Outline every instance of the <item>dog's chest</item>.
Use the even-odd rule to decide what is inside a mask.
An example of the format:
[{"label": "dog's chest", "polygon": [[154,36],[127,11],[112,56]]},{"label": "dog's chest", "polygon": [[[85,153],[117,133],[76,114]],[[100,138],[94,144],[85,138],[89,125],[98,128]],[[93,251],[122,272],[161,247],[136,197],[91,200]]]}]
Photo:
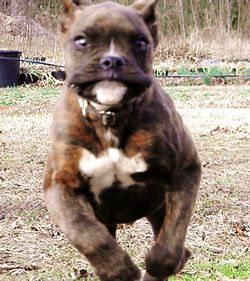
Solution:
[{"label": "dog's chest", "polygon": [[137,184],[132,178],[131,175],[138,172],[145,172],[147,169],[147,165],[142,157],[138,154],[130,158],[125,155],[121,150],[114,148],[109,148],[97,157],[89,151],[85,149],[82,151],[82,155],[79,164],[79,168],[81,173],[89,182],[91,191],[94,195],[97,202],[101,201],[99,197],[101,192],[108,188],[112,187],[115,182],[120,184],[118,186],[125,189],[132,185]]}]

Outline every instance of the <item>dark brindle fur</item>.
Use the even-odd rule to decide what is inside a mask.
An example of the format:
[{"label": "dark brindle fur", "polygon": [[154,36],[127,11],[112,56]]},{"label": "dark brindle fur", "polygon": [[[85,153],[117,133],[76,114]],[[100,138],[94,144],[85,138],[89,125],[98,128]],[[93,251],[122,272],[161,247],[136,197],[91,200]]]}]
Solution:
[{"label": "dark brindle fur", "polygon": [[[152,64],[153,53],[158,41],[155,7],[158,0],[136,0],[132,6],[126,7],[110,2],[94,5],[87,1],[64,0],[64,15],[60,25],[60,33],[65,52],[67,81],[55,112],[52,133],[53,142],[45,170],[44,183],[45,201],[51,215],[62,229],[71,242],[89,261],[102,281],[161,281],[181,270],[191,253],[184,248],[185,236],[195,201],[201,173],[200,162],[193,142],[171,100],[153,77]],[[140,271],[127,254],[120,248],[115,239],[116,225],[120,223],[129,223],[145,216],[152,225],[156,241],[146,258],[146,274],[142,278]]]}]

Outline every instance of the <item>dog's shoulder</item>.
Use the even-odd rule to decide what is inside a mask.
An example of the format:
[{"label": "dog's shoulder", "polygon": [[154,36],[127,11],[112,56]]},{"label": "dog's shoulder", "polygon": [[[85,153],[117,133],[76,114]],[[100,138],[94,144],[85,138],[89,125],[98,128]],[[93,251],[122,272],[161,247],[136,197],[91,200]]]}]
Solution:
[{"label": "dog's shoulder", "polygon": [[140,106],[140,111],[138,112],[137,121],[133,125],[134,129],[130,136],[129,143],[130,147],[135,147],[143,149],[145,156],[146,152],[160,164],[162,161],[162,165],[170,165],[169,169],[172,169],[172,164],[180,167],[187,166],[193,163],[197,162],[199,166],[199,161],[194,142],[189,131],[185,125],[181,116],[178,112],[171,97],[167,93],[164,88],[160,86],[156,80],[152,86],[150,91],[147,94],[146,104]]},{"label": "dog's shoulder", "polygon": [[86,120],[83,115],[82,110],[79,104],[79,98],[76,94],[74,90],[65,86],[63,90],[55,107],[53,114],[53,120],[51,130],[51,132],[53,143],[59,142],[74,146],[87,146],[90,150],[90,147],[94,149],[98,144],[96,137],[91,128]]},{"label": "dog's shoulder", "polygon": [[160,85],[156,79],[153,81],[152,85],[144,95],[144,99],[138,104],[137,117],[136,115],[137,122],[135,122],[133,126],[145,128],[150,132],[157,134],[165,134],[172,133],[172,131],[179,130],[177,131],[184,130],[185,132],[185,126],[184,126],[182,118],[178,112],[172,99],[167,93],[164,88]]}]

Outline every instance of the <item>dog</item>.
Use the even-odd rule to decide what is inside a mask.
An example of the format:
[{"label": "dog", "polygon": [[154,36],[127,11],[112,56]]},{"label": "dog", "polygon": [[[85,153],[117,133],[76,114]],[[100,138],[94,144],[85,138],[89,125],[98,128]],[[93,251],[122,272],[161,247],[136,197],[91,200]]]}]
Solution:
[{"label": "dog", "polygon": [[[157,0],[135,0],[131,6],[125,6],[112,2],[106,2],[95,4],[85,0],[64,0],[64,12],[58,27],[65,54],[66,80],[63,91],[54,112],[52,130],[52,146],[46,163],[43,186],[45,202],[50,214],[69,240],[90,262],[101,281],[162,281],[181,270],[191,253],[184,246],[187,229],[196,199],[201,175],[201,166],[198,154],[193,141],[170,97],[166,94],[153,75],[153,54],[158,42],[158,26],[156,12]],[[116,228],[118,224],[130,223],[145,216],[152,226],[155,242],[145,259],[146,272],[144,276],[128,255],[116,242]]]}]

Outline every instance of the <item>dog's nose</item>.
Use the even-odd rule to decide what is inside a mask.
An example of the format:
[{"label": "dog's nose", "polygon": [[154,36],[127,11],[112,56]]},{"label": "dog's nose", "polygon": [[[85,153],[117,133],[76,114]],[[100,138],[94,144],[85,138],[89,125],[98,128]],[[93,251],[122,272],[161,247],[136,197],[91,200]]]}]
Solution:
[{"label": "dog's nose", "polygon": [[100,62],[101,65],[104,70],[108,70],[113,69],[117,70],[122,68],[125,64],[125,60],[121,57],[117,56],[106,56],[102,58]]}]

